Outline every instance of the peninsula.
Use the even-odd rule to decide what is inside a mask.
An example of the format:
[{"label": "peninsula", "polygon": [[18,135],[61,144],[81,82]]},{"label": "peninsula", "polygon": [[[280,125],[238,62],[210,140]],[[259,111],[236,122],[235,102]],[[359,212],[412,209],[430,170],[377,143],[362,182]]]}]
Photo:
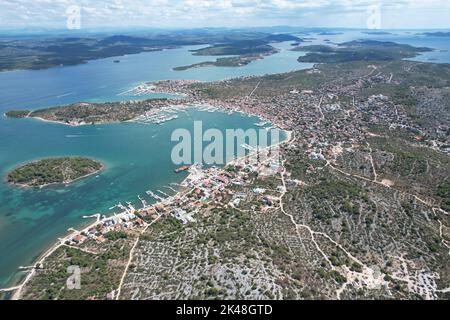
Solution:
[{"label": "peninsula", "polygon": [[69,125],[76,126],[91,124],[100,124],[129,121],[139,115],[156,108],[169,105],[171,103],[166,99],[150,99],[152,100],[138,101],[112,102],[102,103],[77,103],[65,106],[59,106],[32,111],[26,110],[15,110],[6,112],[5,115],[10,118],[32,118]]},{"label": "peninsula", "polygon": [[59,158],[49,158],[31,162],[17,168],[10,172],[7,177],[8,182],[17,185],[28,187],[42,187],[54,184],[67,184],[79,179],[83,178],[96,173],[103,169],[104,165],[97,161],[88,158],[78,157],[63,157]]}]

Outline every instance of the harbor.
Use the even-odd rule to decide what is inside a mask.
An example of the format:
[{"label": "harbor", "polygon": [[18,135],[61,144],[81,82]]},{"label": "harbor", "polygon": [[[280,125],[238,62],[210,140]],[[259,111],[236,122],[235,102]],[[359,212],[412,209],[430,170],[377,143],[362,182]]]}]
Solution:
[{"label": "harbor", "polygon": [[[132,229],[142,230],[148,227],[155,221],[165,216],[172,216],[183,224],[196,222],[195,215],[206,206],[223,205],[222,199],[227,198],[225,194],[227,186],[231,184],[238,185],[245,184],[249,173],[258,172],[262,175],[273,175],[279,172],[278,154],[272,151],[282,143],[290,140],[289,132],[287,140],[264,148],[253,147],[245,144],[242,147],[248,150],[248,154],[232,161],[228,165],[237,169],[230,171],[214,166],[205,168],[200,164],[180,167],[174,170],[178,173],[188,171],[188,176],[179,183],[171,183],[153,191],[148,189],[145,193],[149,197],[146,199],[140,195],[136,196],[142,206],[138,208],[129,201],[124,204],[120,202],[108,209],[115,212],[106,215],[96,214],[88,216],[82,218],[95,218],[95,221],[80,230],[71,227],[67,230],[70,234],[60,239],[36,262],[32,265],[24,267],[19,267],[18,272],[26,272],[27,276],[21,285],[2,290],[14,292],[13,299],[18,298],[23,287],[33,276],[37,269],[41,267],[45,259],[62,246],[76,247],[91,239],[99,244],[108,241],[108,234],[113,231],[122,231]],[[231,206],[238,206],[238,202],[234,197]],[[171,190],[172,195],[162,189]]]},{"label": "harbor", "polygon": [[[178,118],[166,121],[157,126],[140,124],[132,121],[121,124],[88,125],[76,127],[41,121],[16,121],[0,116],[0,132],[5,139],[1,143],[4,157],[0,161],[3,176],[15,165],[33,159],[46,157],[50,153],[56,155],[78,154],[104,160],[108,169],[97,177],[59,189],[55,187],[42,189],[38,191],[15,189],[0,183],[1,202],[0,206],[0,256],[8,258],[0,260],[0,287],[11,287],[20,282],[25,276],[23,272],[17,272],[18,267],[32,264],[40,253],[44,254],[56,239],[67,233],[69,226],[81,227],[86,225],[88,219],[82,219],[86,214],[104,212],[120,199],[135,202],[134,207],[140,207],[139,195],[148,202],[154,201],[145,194],[145,190],[160,190],[172,194],[166,186],[179,190],[182,174],[176,174],[170,160],[170,134],[174,127],[191,128],[192,118],[208,123],[218,123],[217,129],[254,128],[259,119],[239,113],[239,109],[212,101],[206,103],[217,108],[217,113],[211,107],[209,112],[200,112],[192,104],[191,119],[187,116],[185,108],[177,112]],[[166,81],[175,75],[171,70],[175,67],[186,64],[192,55],[188,46],[167,56],[167,52],[154,52],[125,56],[111,68],[114,58],[91,61],[87,64],[42,70],[21,70],[2,74],[3,99],[2,112],[13,109],[30,108],[35,109],[88,101],[93,102],[121,101],[125,104],[149,98],[186,97],[187,92],[182,89],[182,84],[233,78],[237,76],[261,75],[273,72],[291,71],[299,67],[297,53],[287,51],[276,54],[290,60],[289,64],[280,67],[278,61],[269,58],[259,61],[257,68],[252,68],[252,64],[237,69],[225,68],[211,68],[207,74],[194,69],[178,73],[175,76],[193,80]],[[135,97],[130,89],[138,87],[143,83],[151,83],[150,88],[140,87]],[[16,89],[6,86],[11,81],[21,83]],[[49,77],[57,77],[60,81],[50,83],[45,80]],[[33,97],[23,87],[36,88]],[[34,239],[24,246],[23,239]],[[152,89],[151,85],[159,85],[157,89]],[[74,80],[79,84],[73,88]],[[14,121],[14,131],[11,125]]]},{"label": "harbor", "polygon": [[172,105],[170,106],[153,109],[131,120],[131,122],[142,124],[156,124],[160,125],[165,123],[179,118],[179,112],[184,111],[187,107],[183,105]]},{"label": "harbor", "polygon": [[[173,106],[166,116],[178,115],[178,118],[158,125],[152,123],[142,124],[133,121],[121,124],[90,125],[75,127],[39,121],[17,121],[14,141],[2,143],[4,150],[16,150],[7,154],[13,163],[25,162],[32,157],[43,158],[48,155],[48,148],[43,148],[41,142],[52,136],[52,152],[56,155],[72,154],[76,149],[77,154],[98,159],[105,163],[106,169],[100,174],[61,188],[55,186],[38,190],[13,188],[5,184],[0,186],[3,201],[0,205],[2,231],[0,235],[0,252],[8,255],[10,259],[0,259],[1,271],[1,287],[13,286],[23,279],[24,273],[17,270],[19,266],[27,266],[33,263],[36,254],[45,251],[54,240],[65,234],[70,226],[80,227],[86,225],[88,220],[81,217],[95,213],[108,214],[108,208],[115,206],[120,200],[124,207],[129,200],[136,209],[142,207],[142,202],[137,198],[139,194],[149,205],[155,201],[144,192],[150,190],[162,198],[166,198],[159,190],[169,195],[176,193],[171,188],[178,191],[184,189],[180,185],[187,172],[175,173],[176,166],[172,164],[170,156],[173,145],[170,143],[173,130],[180,128],[192,129],[192,119],[203,121],[206,130],[217,122],[219,131],[228,128],[253,128],[258,119],[245,117],[238,113],[229,114],[222,112],[201,112],[192,104]],[[0,118],[0,131],[7,129],[11,119]],[[38,239],[26,246],[18,246],[20,239],[27,238]],[[5,175],[11,164],[5,163],[2,167]],[[17,143],[25,147],[17,152]],[[119,213],[121,209],[115,208],[114,212]],[[14,214],[4,216],[13,210]],[[47,204],[52,203],[51,209]]]}]

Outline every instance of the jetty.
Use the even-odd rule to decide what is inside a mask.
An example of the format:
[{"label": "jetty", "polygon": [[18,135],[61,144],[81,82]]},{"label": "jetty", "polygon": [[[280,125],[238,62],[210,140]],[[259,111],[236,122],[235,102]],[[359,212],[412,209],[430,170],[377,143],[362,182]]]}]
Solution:
[{"label": "jetty", "polygon": [[150,190],[146,191],[147,194],[155,199],[155,200],[160,201],[161,201],[161,202],[165,200],[165,199],[159,196]]},{"label": "jetty", "polygon": [[157,192],[168,198],[171,198],[169,197],[171,196],[166,193],[160,190],[157,190]]},{"label": "jetty", "polygon": [[176,193],[179,192],[173,188],[169,186],[164,186],[164,188],[166,188]]},{"label": "jetty", "polygon": [[181,173],[181,172],[189,170],[190,167],[188,166],[184,166],[180,167],[174,170],[176,174],[177,173]]},{"label": "jetty", "polygon": [[248,144],[241,144],[241,147],[247,150],[251,151],[255,150],[255,147],[253,147]]},{"label": "jetty", "polygon": [[148,204],[146,200],[144,199],[139,195],[138,194],[138,199],[141,201],[142,205],[144,208],[148,206]]}]

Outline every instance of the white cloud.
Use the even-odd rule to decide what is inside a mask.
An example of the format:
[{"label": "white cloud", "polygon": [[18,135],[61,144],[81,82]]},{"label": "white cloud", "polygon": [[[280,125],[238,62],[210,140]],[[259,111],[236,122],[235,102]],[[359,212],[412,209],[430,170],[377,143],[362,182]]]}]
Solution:
[{"label": "white cloud", "polygon": [[82,27],[129,26],[147,26],[151,27],[250,26],[285,24],[308,26],[364,27],[368,8],[372,4],[381,4],[384,27],[450,28],[450,18],[450,1],[444,0],[258,0],[0,0],[0,28],[9,26],[22,27],[40,26],[45,27],[64,27],[67,7],[75,5],[82,7]]}]

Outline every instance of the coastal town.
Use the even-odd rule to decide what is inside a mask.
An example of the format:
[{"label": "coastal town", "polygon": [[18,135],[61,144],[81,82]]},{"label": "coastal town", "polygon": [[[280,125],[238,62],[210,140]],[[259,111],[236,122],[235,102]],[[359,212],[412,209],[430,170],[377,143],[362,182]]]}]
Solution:
[{"label": "coastal town", "polygon": [[[30,271],[29,278],[44,267],[44,260],[60,247],[77,248],[83,251],[92,253],[98,250],[98,245],[126,237],[127,233],[143,233],[154,223],[160,219],[169,218],[175,219],[183,225],[196,222],[196,217],[205,210],[209,210],[220,207],[240,208],[240,202],[246,199],[248,195],[242,192],[235,193],[228,187],[233,186],[243,187],[250,184],[254,175],[269,177],[279,174],[281,170],[279,159],[279,147],[285,141],[275,145],[271,145],[263,149],[255,149],[248,147],[250,151],[246,156],[234,160],[228,164],[225,169],[216,167],[202,168],[202,165],[184,166],[176,170],[177,174],[188,170],[188,176],[179,184],[174,184],[179,190],[171,189],[176,192],[172,197],[160,190],[155,191],[147,190],[147,195],[153,199],[151,205],[139,195],[143,207],[135,208],[130,202],[125,205],[120,203],[109,210],[119,209],[120,213],[106,216],[98,214],[83,217],[88,219],[95,218],[95,222],[80,230],[69,229],[70,234],[60,239],[34,266],[23,267],[23,271]],[[269,210],[280,202],[276,194],[284,191],[284,187],[280,184],[275,193],[262,188],[254,187],[251,192],[251,196],[259,198],[259,206],[262,211]],[[102,297],[90,297],[94,298],[113,299],[118,298],[116,289]],[[16,291],[15,295],[21,294],[23,286],[11,288]]]},{"label": "coastal town", "polygon": [[[107,241],[109,233],[134,229],[138,229],[149,226],[153,222],[163,217],[172,217],[184,224],[195,222],[195,216],[201,213],[201,209],[209,209],[219,206],[226,206],[239,207],[240,200],[246,197],[242,194],[234,194],[229,190],[227,190],[227,186],[232,185],[242,186],[247,184],[250,175],[257,173],[262,176],[273,176],[280,172],[280,165],[276,157],[280,154],[275,150],[278,146],[272,146],[250,154],[227,165],[225,170],[217,167],[203,168],[199,165],[194,165],[188,168],[189,173],[185,180],[177,186],[183,191],[177,192],[172,197],[160,190],[153,192],[149,190],[147,194],[153,198],[153,204],[148,204],[141,196],[142,208],[136,209],[130,202],[125,206],[120,203],[116,206],[122,212],[106,217],[97,217],[97,221],[80,231],[75,231],[65,239],[64,245],[79,245],[90,239],[100,243]],[[261,196],[261,205],[269,207],[273,205],[273,197]],[[264,194],[266,190],[259,188],[254,188],[253,192],[258,195]],[[278,187],[282,190],[283,186]]]},{"label": "coastal town", "polygon": [[[340,314],[385,317],[391,306],[406,301],[413,306],[400,311],[429,313],[428,303],[444,305],[450,301],[450,23],[450,1],[438,0],[146,0],[93,1],[89,0],[0,0],[0,273],[0,303],[13,309],[9,314],[32,313],[48,301],[82,317],[93,316],[88,308],[98,306],[103,317],[119,310],[130,314],[141,306],[147,316],[189,319],[279,318],[285,313],[301,318],[310,307],[314,317]],[[369,300],[373,306],[356,315],[353,306]],[[66,316],[52,309],[40,313]],[[32,304],[32,308],[18,308],[22,304]]]},{"label": "coastal town", "polygon": [[[448,121],[442,114],[447,111],[441,96],[447,94],[446,77],[436,77],[433,70],[424,72],[425,64],[411,62],[351,64],[343,77],[339,66],[320,65],[312,69],[273,76],[249,77],[206,83],[178,80],[139,85],[133,92],[140,94],[159,92],[182,95],[183,100],[135,102],[139,107],[131,115],[99,119],[100,123],[120,120],[162,125],[187,108],[196,108],[206,112],[236,112],[259,117],[259,127],[277,127],[287,132],[287,138],[275,146],[260,148],[246,146],[249,152],[243,157],[230,162],[223,167],[194,165],[179,168],[177,172],[188,175],[181,184],[171,186],[173,195],[161,190],[147,190],[148,201],[141,197],[142,207],[118,204],[120,212],[109,216],[96,216],[97,220],[83,230],[75,230],[63,239],[34,266],[21,286],[15,288],[14,298],[63,298],[77,293],[44,286],[38,279],[54,279],[53,273],[60,268],[58,261],[71,261],[78,253],[94,260],[99,253],[110,254],[109,245],[127,249],[106,266],[115,270],[107,275],[95,275],[111,284],[101,289],[81,291],[83,298],[95,299],[238,298],[246,299],[377,298],[407,298],[436,299],[448,297],[448,275],[446,268],[450,246],[449,204],[446,199],[449,160]],[[408,87],[414,74],[420,71],[423,78],[432,77],[435,85],[433,99],[427,99],[420,86]],[[86,122],[75,113],[77,106],[61,111],[58,117],[74,114],[79,124]],[[420,105],[425,99],[429,109],[435,110],[434,116],[420,112]],[[410,96],[415,96],[416,109],[410,108]],[[40,111],[51,119],[54,111]],[[390,85],[403,90],[392,94]],[[57,251],[63,247],[81,251]],[[116,112],[115,106],[107,105],[109,111]]]}]

